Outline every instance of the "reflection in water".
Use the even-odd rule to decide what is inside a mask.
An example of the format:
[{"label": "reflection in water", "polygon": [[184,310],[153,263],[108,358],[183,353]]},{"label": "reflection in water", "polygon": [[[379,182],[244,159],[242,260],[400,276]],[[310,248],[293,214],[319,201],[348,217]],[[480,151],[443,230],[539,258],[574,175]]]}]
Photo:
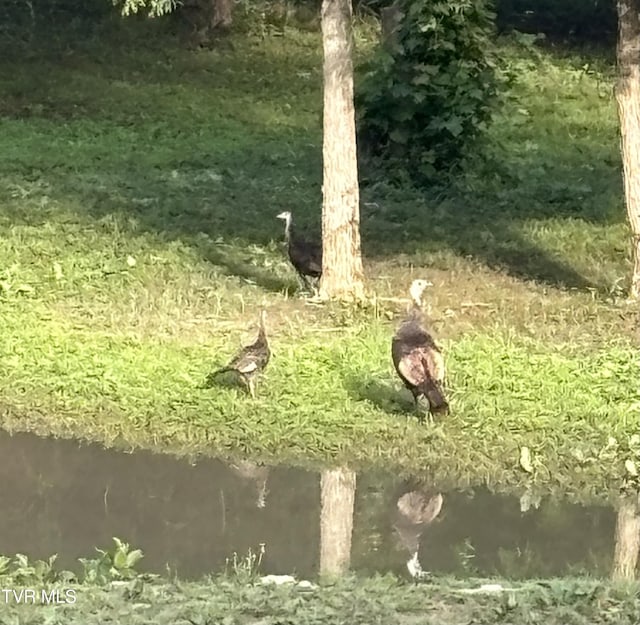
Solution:
[{"label": "reflection in water", "polygon": [[[12,436],[0,431],[0,554],[22,553],[39,559],[58,552],[60,566],[77,568],[77,557],[92,557],[96,547],[111,548],[114,535],[143,550],[145,556],[140,565],[141,570],[164,573],[168,564],[179,577],[191,578],[223,570],[227,559],[235,552],[241,558],[264,542],[266,546],[261,568],[270,572],[310,575],[317,569],[319,541],[319,493],[317,473],[283,467],[268,468],[239,463],[233,468],[218,460],[204,459],[193,465],[186,460],[148,452],[122,453],[72,441],[44,439],[24,434]],[[267,472],[269,488],[276,497],[266,494]]]},{"label": "reflection in water", "polygon": [[164,574],[167,565],[183,579],[220,571],[235,551],[241,557],[265,543],[261,573],[290,574],[312,578],[320,569],[337,571],[349,568],[365,573],[392,571],[407,576],[407,552],[417,573],[421,564],[431,572],[516,577],[550,576],[581,572],[609,575],[614,547],[615,512],[610,508],[579,506],[545,499],[538,509],[522,514],[517,497],[496,496],[480,488],[474,494],[409,486],[397,476],[377,472],[357,474],[345,471],[314,472],[242,461],[231,464],[205,458],[193,465],[182,459],[147,452],[121,453],[71,441],[43,439],[25,434],[10,436],[0,430],[0,554],[24,553],[32,558],[43,558],[58,552],[60,566],[75,567],[77,557],[90,557],[96,547],[111,547],[113,535],[144,551],[140,569]]},{"label": "reflection in water", "polygon": [[246,460],[240,460],[229,465],[232,470],[242,477],[255,483],[256,493],[257,491],[256,505],[259,509],[266,507],[267,483],[269,472],[269,467]]},{"label": "reflection in water", "polygon": [[439,514],[443,504],[443,497],[441,493],[435,493],[422,489],[407,492],[399,497],[396,504],[396,519],[393,527],[397,532],[404,547],[408,550],[410,557],[407,563],[408,572],[414,577],[418,577],[423,573],[418,554],[421,536],[424,530]]},{"label": "reflection in water", "polygon": [[347,571],[350,566],[356,484],[356,474],[351,470],[343,468],[324,470],[321,475],[321,507],[320,524],[321,528],[320,561],[320,575],[338,575]]},{"label": "reflection in water", "polygon": [[[481,487],[471,492],[450,491],[443,493],[443,504],[438,514],[431,523],[413,528],[411,522],[405,522],[414,532],[413,537],[406,529],[404,537],[396,527],[395,535],[389,531],[398,521],[398,500],[405,494],[419,489],[398,484],[398,479],[377,472],[358,476],[359,481],[354,528],[354,563],[356,568],[369,574],[386,569],[405,576],[408,566],[407,553],[418,547],[418,560],[423,567],[433,573],[467,576],[503,576],[516,579],[586,573],[603,576],[609,575],[614,544],[615,513],[610,507],[574,505],[562,500],[542,499],[539,508],[522,513],[518,497],[494,494]],[[438,489],[426,490],[426,496],[438,495]]]},{"label": "reflection in water", "polygon": [[614,559],[612,572],[612,576],[617,579],[634,579],[638,558],[638,553],[640,546],[640,503],[638,496],[623,498],[620,502],[616,522]]}]

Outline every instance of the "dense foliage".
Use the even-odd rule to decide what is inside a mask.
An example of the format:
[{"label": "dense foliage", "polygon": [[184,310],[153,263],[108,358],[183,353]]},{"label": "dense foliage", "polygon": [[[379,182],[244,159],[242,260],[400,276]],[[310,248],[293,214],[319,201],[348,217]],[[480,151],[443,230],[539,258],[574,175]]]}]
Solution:
[{"label": "dense foliage", "polygon": [[529,33],[543,33],[552,41],[580,42],[588,44],[595,43],[614,44],[616,36],[617,20],[614,0],[499,0],[496,5],[497,13],[497,25],[500,31],[509,31],[513,29]]},{"label": "dense foliage", "polygon": [[52,28],[65,27],[67,38],[72,30],[77,35],[87,30],[91,31],[91,26],[96,26],[107,17],[115,13],[110,2],[103,0],[88,0],[84,1],[74,0],[3,0],[0,4],[0,45],[5,45],[9,42],[26,41],[33,43],[40,39],[46,41],[50,38]]},{"label": "dense foliage", "polygon": [[384,160],[391,159],[405,167],[417,178],[430,178],[437,172],[451,167],[461,156],[465,147],[476,136],[490,116],[499,81],[490,51],[493,19],[487,0],[422,0],[418,1],[400,0],[397,6],[402,13],[394,36],[367,65],[357,98],[361,144],[367,152]]}]

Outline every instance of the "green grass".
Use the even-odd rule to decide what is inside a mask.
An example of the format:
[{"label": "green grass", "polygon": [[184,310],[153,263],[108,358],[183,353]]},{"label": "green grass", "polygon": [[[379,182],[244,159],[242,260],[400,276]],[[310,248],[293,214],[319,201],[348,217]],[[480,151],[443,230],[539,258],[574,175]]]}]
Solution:
[{"label": "green grass", "polygon": [[[637,311],[623,299],[630,271],[610,67],[574,58],[558,58],[503,42],[504,57],[519,76],[508,101],[462,176],[446,190],[430,193],[373,182],[362,187],[362,234],[371,304],[355,310],[333,305],[313,306],[296,296],[296,281],[279,244],[283,234],[276,213],[291,208],[301,226],[319,227],[321,197],[321,59],[318,34],[293,33],[282,39],[237,38],[234,49],[190,52],[150,36],[145,46],[96,40],[49,59],[37,54],[0,62],[0,321],[0,423],[7,428],[188,453],[245,454],[300,463],[346,461],[428,473],[446,484],[489,484],[493,489],[555,491],[583,500],[615,495],[628,477],[625,460],[640,460],[639,427],[640,403]],[[390,363],[390,339],[412,276],[430,277],[429,305],[436,331],[446,348],[452,416],[433,426],[419,425]],[[274,356],[255,402],[235,387],[201,388],[207,373],[253,337],[258,308],[265,302]],[[518,460],[522,446],[532,450],[533,472],[524,471]]]},{"label": "green grass", "polygon": [[[264,583],[260,576],[262,554],[250,551],[244,556],[232,555],[222,574],[191,582],[137,573],[143,553],[114,538],[115,545],[92,558],[81,559],[82,574],[62,570],[55,564],[55,556],[45,561],[28,559],[20,555],[12,558],[0,556],[0,579],[3,584],[4,605],[1,622],[19,622],[23,624],[94,623],[188,623],[202,625],[221,622],[236,625],[289,622],[302,624],[341,623],[393,623],[408,625],[417,623],[445,625],[457,623],[516,623],[524,625],[537,623],[587,625],[637,623],[639,614],[637,598],[638,583],[624,583],[581,577],[553,578],[518,582],[499,579],[435,577],[415,583],[388,574],[364,578],[349,574],[340,578],[322,578],[304,587],[295,582],[278,585]],[[500,585],[504,591],[478,591],[485,584]],[[45,597],[56,597],[61,598],[52,606]],[[21,594],[26,590],[33,592],[31,596]]]},{"label": "green grass", "polygon": [[[541,622],[562,625],[636,624],[639,616],[636,583],[623,584],[588,578],[573,578],[507,582],[503,580],[471,578],[463,581],[438,576],[425,583],[410,583],[390,575],[363,578],[348,576],[338,580],[326,579],[305,588],[295,583],[268,585],[260,582],[255,562],[247,558],[235,559],[226,574],[194,582],[183,582],[136,574],[135,570],[125,564],[126,549],[119,563],[111,568],[113,551],[85,562],[85,579],[79,583],[73,574],[57,570],[53,561],[29,561],[20,556],[13,560],[0,558],[3,569],[0,576],[8,593],[3,609],[2,622],[19,622],[25,625],[92,623],[162,624],[176,623],[245,625],[249,623],[296,623],[307,625],[327,623],[394,623],[399,625],[426,624],[451,625],[464,622],[536,624]],[[502,584],[503,592],[477,592],[481,584]],[[16,600],[25,589],[35,591],[35,599]],[[58,605],[48,605],[43,596],[54,597],[57,590],[59,598]]]}]

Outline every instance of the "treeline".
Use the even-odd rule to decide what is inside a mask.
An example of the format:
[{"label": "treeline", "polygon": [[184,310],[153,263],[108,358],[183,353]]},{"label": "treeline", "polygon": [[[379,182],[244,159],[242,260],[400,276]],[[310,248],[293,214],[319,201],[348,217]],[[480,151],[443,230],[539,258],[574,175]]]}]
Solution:
[{"label": "treeline", "polygon": [[[493,4],[497,29],[501,33],[517,30],[528,33],[541,33],[551,40],[560,42],[614,44],[616,35],[616,21],[615,4],[613,0],[495,0]],[[0,27],[2,36],[17,30],[44,29],[56,24],[69,27],[76,23],[104,19],[117,14],[117,8],[108,0],[0,0]],[[252,6],[271,9],[276,16],[286,10],[295,15],[299,12],[305,15],[319,8],[319,0],[243,0],[235,5],[236,10],[262,16],[262,11],[251,11]],[[361,15],[380,15],[380,11],[392,4],[391,0],[354,0],[354,10]],[[188,0],[180,4],[190,6],[197,0]],[[212,3],[212,0],[198,0],[203,4]],[[178,4],[178,13],[182,10]]]},{"label": "treeline", "polygon": [[527,33],[542,33],[551,41],[586,45],[593,44],[615,45],[617,33],[617,18],[614,0],[497,0],[496,5],[496,22],[499,33],[515,30]]}]

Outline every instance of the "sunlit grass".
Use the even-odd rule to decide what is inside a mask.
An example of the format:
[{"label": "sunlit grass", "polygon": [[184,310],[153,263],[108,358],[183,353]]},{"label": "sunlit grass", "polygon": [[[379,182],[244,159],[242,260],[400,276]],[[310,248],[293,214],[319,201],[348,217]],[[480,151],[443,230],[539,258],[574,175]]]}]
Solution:
[{"label": "sunlit grass", "polygon": [[[349,327],[326,332],[319,328],[279,328],[272,340],[274,355],[255,402],[248,399],[240,389],[225,387],[202,388],[207,372],[224,361],[240,343],[238,334],[213,325],[206,339],[148,336],[137,338],[81,326],[55,315],[43,321],[36,311],[23,310],[21,315],[3,314],[1,385],[6,411],[4,424],[20,428],[35,405],[45,420],[37,426],[65,436],[80,435],[113,443],[122,437],[128,443],[201,453],[242,450],[268,458],[318,462],[330,457],[362,463],[378,460],[408,471],[429,472],[440,480],[478,483],[484,480],[497,489],[528,482],[556,490],[570,476],[583,487],[583,495],[604,493],[612,476],[623,472],[630,431],[635,427],[640,406],[640,390],[629,383],[640,376],[640,362],[634,350],[624,342],[594,349],[592,345],[563,344],[552,345],[499,332],[492,334],[470,333],[447,346],[452,415],[443,422],[425,428],[412,415],[412,402],[395,377],[388,359],[390,328],[379,321],[355,322]],[[531,477],[520,469],[518,461],[521,446],[531,447],[541,470]],[[605,473],[594,461],[612,436],[620,447]]]},{"label": "sunlit grass", "polygon": [[[109,42],[70,52],[65,61],[0,65],[0,248],[0,393],[4,426],[129,445],[208,453],[245,453],[296,461],[352,460],[429,473],[441,481],[561,490],[584,497],[616,493],[625,474],[624,461],[639,454],[630,436],[638,430],[640,365],[637,354],[637,312],[623,303],[629,265],[610,70],[603,64],[585,68],[575,59],[559,59],[504,43],[504,56],[518,76],[510,98],[458,181],[433,193],[376,182],[363,186],[362,232],[372,304],[362,311],[307,305],[296,296],[296,280],[279,244],[283,234],[276,213],[290,208],[301,225],[319,228],[321,195],[320,54],[317,35],[294,34],[283,39],[238,40],[235,50],[191,52],[177,48],[120,46],[108,64],[101,60]],[[383,298],[404,298],[411,277],[424,274],[434,282],[428,302],[437,333],[446,348],[452,416],[433,426],[420,426],[390,364],[389,342],[403,304]],[[274,356],[254,403],[239,388],[201,388],[207,373],[253,337],[258,307],[265,303]],[[531,448],[536,470],[530,475],[518,463],[521,446]]]}]

